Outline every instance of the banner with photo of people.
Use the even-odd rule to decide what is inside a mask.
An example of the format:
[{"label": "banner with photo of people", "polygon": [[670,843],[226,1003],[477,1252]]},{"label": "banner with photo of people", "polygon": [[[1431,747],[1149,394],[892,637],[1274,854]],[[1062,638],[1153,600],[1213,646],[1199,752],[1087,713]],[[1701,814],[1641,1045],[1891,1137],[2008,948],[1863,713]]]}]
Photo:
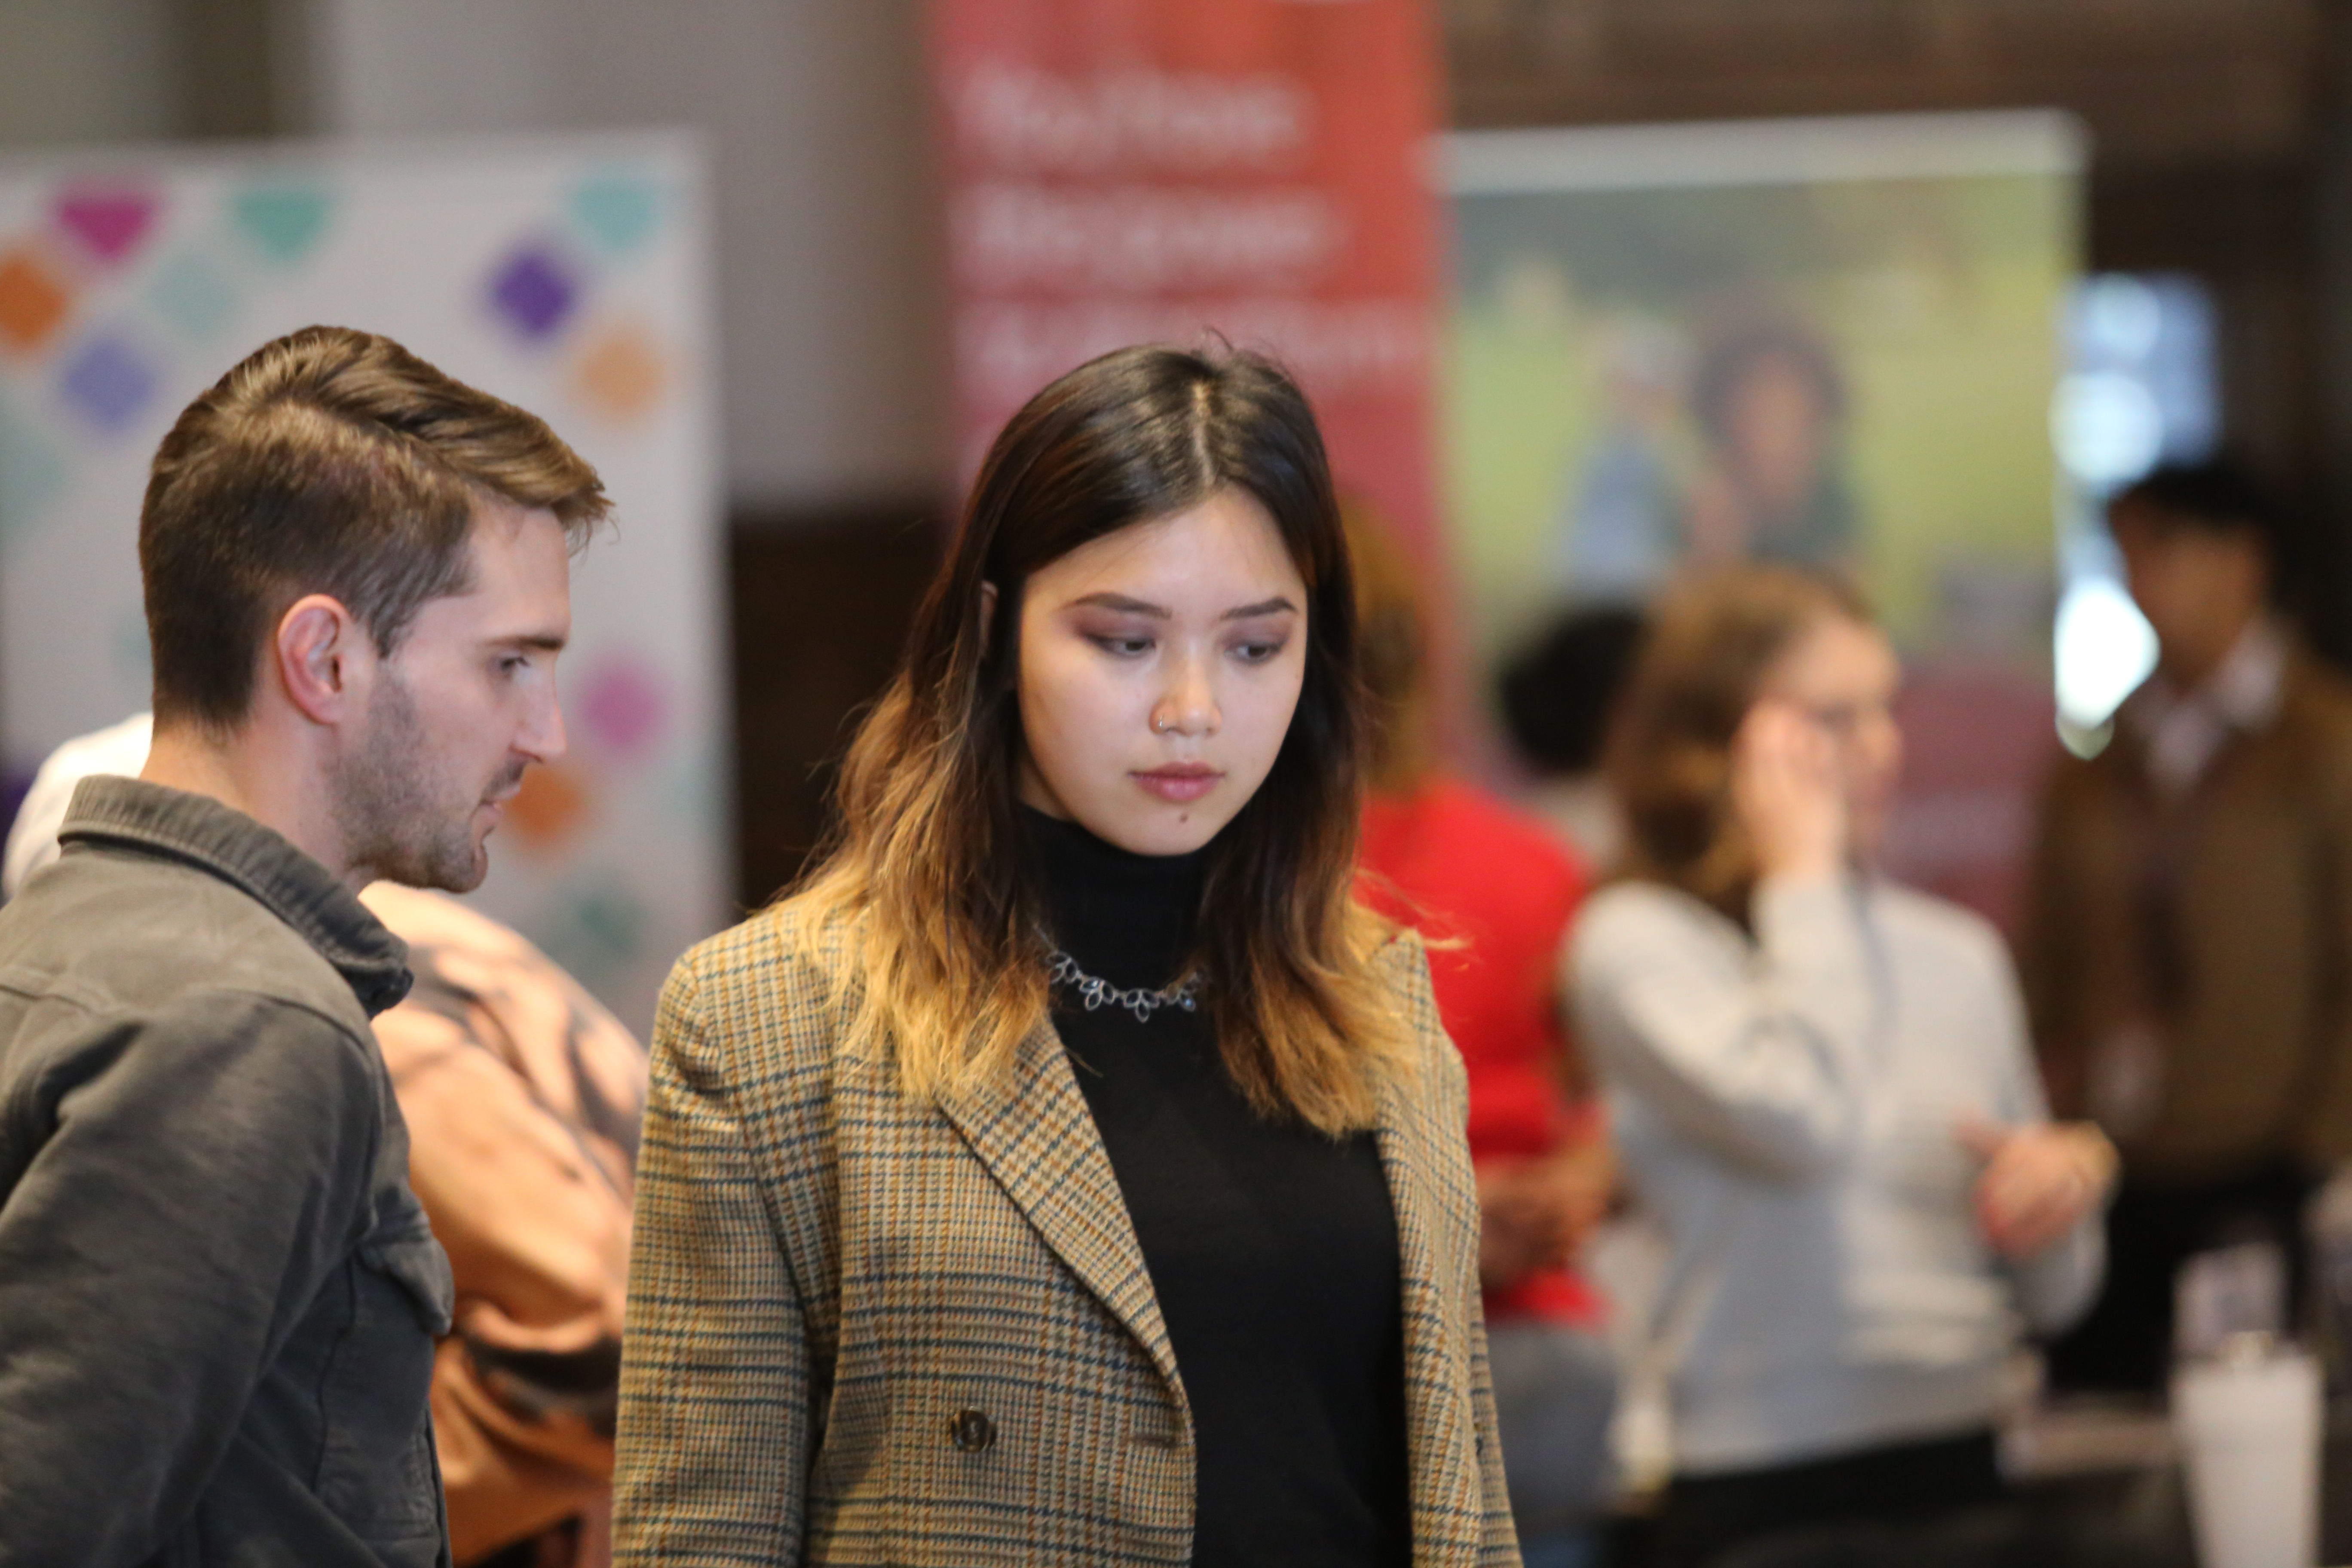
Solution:
[{"label": "banner with photo of people", "polygon": [[2060,482],[2049,430],[2064,304],[2079,268],[2080,133],[2062,116],[2020,112],[1455,134],[1446,142],[1456,249],[1444,414],[1447,500],[1468,636],[1490,666],[1574,606],[1643,601],[1680,569],[1741,559],[1800,563],[1848,572],[1868,594],[1907,658],[1911,779],[1889,851],[1899,873],[2000,914],[2028,826],[2031,788],[2053,743],[2049,662]]},{"label": "banner with photo of people", "polygon": [[727,837],[721,796],[719,516],[701,148],[678,136],[633,134],[374,147],[91,152],[0,162],[0,765],[21,779],[57,744],[146,708],[150,676],[136,550],[141,499],[155,447],[185,404],[268,338],[318,321],[384,332],[453,374],[539,413],[601,469],[616,518],[573,566],[574,637],[559,668],[572,752],[561,763],[531,770],[493,844],[491,875],[476,900],[541,946],[640,1031],[672,959],[726,920]]}]

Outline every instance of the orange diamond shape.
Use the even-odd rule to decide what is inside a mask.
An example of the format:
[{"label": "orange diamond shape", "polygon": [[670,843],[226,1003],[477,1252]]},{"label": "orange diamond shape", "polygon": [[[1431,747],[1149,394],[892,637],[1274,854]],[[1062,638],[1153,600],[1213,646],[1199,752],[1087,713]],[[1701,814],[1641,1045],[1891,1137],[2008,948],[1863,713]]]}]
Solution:
[{"label": "orange diamond shape", "polygon": [[559,764],[533,766],[523,776],[519,792],[507,803],[507,813],[520,839],[528,847],[543,851],[558,848],[583,826],[592,804],[586,784],[570,765]]},{"label": "orange diamond shape", "polygon": [[666,368],[660,351],[639,328],[625,326],[602,333],[581,358],[576,372],[580,390],[595,409],[618,421],[631,421],[643,415],[657,402],[665,390]]},{"label": "orange diamond shape", "polygon": [[71,300],[65,289],[28,251],[19,248],[0,257],[0,341],[22,353],[37,350],[54,334],[68,311]]}]

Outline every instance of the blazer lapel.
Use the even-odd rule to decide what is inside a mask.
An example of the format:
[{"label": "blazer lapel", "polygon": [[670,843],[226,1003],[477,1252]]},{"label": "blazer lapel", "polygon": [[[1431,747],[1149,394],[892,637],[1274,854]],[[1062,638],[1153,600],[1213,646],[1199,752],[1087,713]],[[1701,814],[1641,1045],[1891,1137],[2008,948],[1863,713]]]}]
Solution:
[{"label": "blazer lapel", "polygon": [[1444,1280],[1451,1268],[1440,1238],[1459,1218],[1448,1215],[1430,1147],[1426,1109],[1410,1089],[1392,1087],[1385,1096],[1377,1141],[1395,1213],[1400,1245],[1408,1449],[1415,1540],[1443,1561],[1480,1539],[1484,1519],[1475,1417],[1470,1393],[1460,1373],[1468,1358],[1459,1338],[1466,1330],[1450,1320]]},{"label": "blazer lapel", "polygon": [[1108,1157],[1059,1038],[1048,1023],[1041,1022],[1022,1044],[1009,1081],[977,1088],[944,1100],[942,1110],[1054,1252],[1141,1342],[1170,1385],[1181,1393],[1175,1361],[1141,1249]]}]

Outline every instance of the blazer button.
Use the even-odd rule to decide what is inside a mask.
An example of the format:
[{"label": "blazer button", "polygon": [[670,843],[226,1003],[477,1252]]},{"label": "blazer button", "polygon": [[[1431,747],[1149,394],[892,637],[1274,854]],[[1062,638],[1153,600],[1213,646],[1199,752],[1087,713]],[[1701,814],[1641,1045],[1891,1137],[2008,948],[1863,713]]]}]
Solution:
[{"label": "blazer button", "polygon": [[963,1408],[950,1419],[949,1427],[951,1439],[958,1449],[970,1454],[983,1451],[994,1446],[997,1435],[994,1422],[987,1414],[975,1408]]}]

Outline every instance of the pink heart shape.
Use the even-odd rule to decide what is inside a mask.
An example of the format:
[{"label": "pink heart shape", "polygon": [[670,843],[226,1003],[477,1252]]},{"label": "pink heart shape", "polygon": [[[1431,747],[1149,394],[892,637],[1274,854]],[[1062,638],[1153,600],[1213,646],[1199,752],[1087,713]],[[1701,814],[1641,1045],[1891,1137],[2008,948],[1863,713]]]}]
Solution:
[{"label": "pink heart shape", "polygon": [[161,205],[158,197],[152,193],[114,187],[69,190],[58,197],[55,207],[58,222],[75,236],[94,257],[109,264],[120,262],[136,247],[150,230]]}]

